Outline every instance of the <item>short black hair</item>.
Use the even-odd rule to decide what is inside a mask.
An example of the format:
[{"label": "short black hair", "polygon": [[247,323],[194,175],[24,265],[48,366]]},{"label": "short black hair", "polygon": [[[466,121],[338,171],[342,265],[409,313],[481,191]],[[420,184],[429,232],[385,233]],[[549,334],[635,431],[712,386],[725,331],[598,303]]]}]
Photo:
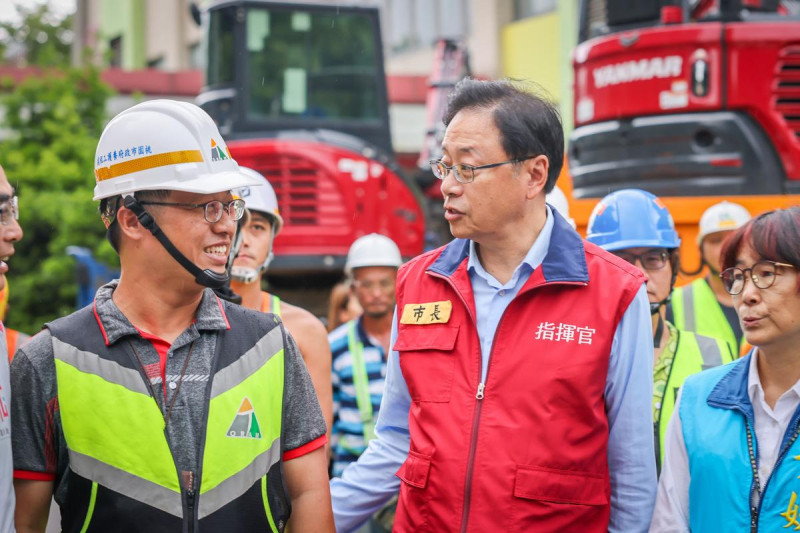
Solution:
[{"label": "short black hair", "polygon": [[[123,195],[118,195],[103,199],[100,202],[99,209],[102,216],[108,217],[109,223],[106,234],[108,240],[114,250],[119,254],[119,248],[120,230],[116,220],[116,213],[121,205]],[[168,199],[172,191],[168,190],[151,190],[147,191],[137,191],[132,194],[138,200],[163,200]]]},{"label": "short black hair", "polygon": [[480,109],[491,110],[494,122],[501,134],[501,145],[511,160],[531,156],[546,155],[549,161],[549,169],[545,189],[546,193],[552,192],[562,168],[564,157],[564,134],[559,111],[551,99],[544,96],[545,92],[536,84],[507,79],[488,81],[466,78],[456,85],[449,99],[443,122],[446,127],[460,111],[467,109]]}]

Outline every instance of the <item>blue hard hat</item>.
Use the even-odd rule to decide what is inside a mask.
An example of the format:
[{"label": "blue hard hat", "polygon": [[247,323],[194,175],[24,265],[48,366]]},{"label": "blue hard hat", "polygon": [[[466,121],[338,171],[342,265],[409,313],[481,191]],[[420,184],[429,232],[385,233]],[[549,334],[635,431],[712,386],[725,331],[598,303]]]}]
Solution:
[{"label": "blue hard hat", "polygon": [[608,251],[614,251],[629,248],[645,247],[673,249],[680,247],[680,239],[675,229],[674,222],[668,210],[658,198],[647,191],[636,189],[623,189],[607,195],[596,205],[591,214],[587,230],[587,240]]}]

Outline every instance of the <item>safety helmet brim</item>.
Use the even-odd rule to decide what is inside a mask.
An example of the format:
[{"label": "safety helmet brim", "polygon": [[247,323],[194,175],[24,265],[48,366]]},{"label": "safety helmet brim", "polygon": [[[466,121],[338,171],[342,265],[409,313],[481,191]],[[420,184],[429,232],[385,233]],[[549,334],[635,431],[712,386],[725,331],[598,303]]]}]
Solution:
[{"label": "safety helmet brim", "polygon": [[165,180],[154,172],[152,181],[140,176],[136,179],[126,180],[116,179],[113,188],[100,181],[95,187],[93,200],[97,201],[106,198],[118,195],[124,195],[138,191],[155,190],[170,190],[187,192],[199,194],[213,194],[247,186],[261,186],[265,182],[243,174],[237,170],[195,176],[190,174],[184,179],[177,179]]},{"label": "safety helmet brim", "polygon": [[675,241],[663,240],[624,240],[622,241],[618,241],[605,245],[598,245],[603,249],[610,252],[633,248],[657,248],[674,249],[680,247],[680,240]]}]

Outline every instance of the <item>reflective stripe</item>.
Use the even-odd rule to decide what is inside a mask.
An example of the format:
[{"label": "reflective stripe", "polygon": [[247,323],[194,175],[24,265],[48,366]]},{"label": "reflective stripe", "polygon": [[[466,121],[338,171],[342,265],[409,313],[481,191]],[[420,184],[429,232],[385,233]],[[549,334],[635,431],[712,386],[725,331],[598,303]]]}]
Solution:
[{"label": "reflective stripe", "polygon": [[692,283],[682,288],[682,298],[684,319],[683,324],[678,326],[681,330],[682,329],[694,332],[696,331],[696,325],[694,301],[694,287]]},{"label": "reflective stripe", "polygon": [[218,372],[214,375],[211,393],[211,400],[244,381],[260,368],[275,355],[283,352],[283,339],[282,328],[275,327],[263,337],[249,350],[237,360]]},{"label": "reflective stripe", "polygon": [[101,377],[105,381],[119,385],[133,392],[151,396],[149,391],[139,372],[135,369],[127,368],[115,362],[102,358],[98,355],[87,351],[83,351],[52,336],[53,349],[56,359],[68,364],[83,373]]},{"label": "reflective stripe", "polygon": [[[90,457],[108,466],[177,493],[181,490],[176,467],[164,434],[164,418],[156,402],[150,395],[133,392],[100,376],[84,372],[60,359],[61,354],[57,353],[55,360],[59,407],[64,435],[69,450]],[[93,476],[83,475],[91,480],[105,483]]]},{"label": "reflective stripe", "polygon": [[[71,449],[69,449],[69,468],[77,474],[123,495],[151,506],[178,517],[183,517],[181,497],[180,493],[134,475]],[[177,471],[174,476],[177,482]]]},{"label": "reflective stripe", "polygon": [[273,441],[271,447],[255,458],[252,462],[239,472],[227,478],[215,487],[200,495],[198,510],[200,519],[210,515],[246,492],[266,474],[272,466],[279,462],[281,458],[280,439],[278,438]]},{"label": "reflective stripe", "polygon": [[365,444],[367,446],[369,442],[374,436],[374,429],[375,425],[374,420],[371,397],[369,391],[369,382],[363,355],[363,343],[357,338],[356,327],[356,320],[352,320],[348,328],[348,348],[353,359],[353,379],[356,392],[356,402],[359,410]]},{"label": "reflective stripe", "polygon": [[185,150],[151,155],[105,167],[97,168],[95,171],[96,181],[102,181],[135,172],[147,170],[164,166],[177,164],[203,162],[203,157],[201,151],[197,150]]},{"label": "reflective stripe", "polygon": [[270,508],[268,496],[267,475],[262,477],[261,486],[262,498],[267,518],[270,525],[271,531],[277,533],[278,531],[274,523],[274,519]]},{"label": "reflective stripe", "polygon": [[96,502],[98,483],[96,482],[92,482],[90,497],[87,513],[80,533],[86,533],[90,524]]},{"label": "reflective stripe", "polygon": [[712,338],[700,335],[695,335],[696,340],[699,347],[702,360],[702,369],[704,370],[722,365],[722,355],[719,349],[717,340]]}]

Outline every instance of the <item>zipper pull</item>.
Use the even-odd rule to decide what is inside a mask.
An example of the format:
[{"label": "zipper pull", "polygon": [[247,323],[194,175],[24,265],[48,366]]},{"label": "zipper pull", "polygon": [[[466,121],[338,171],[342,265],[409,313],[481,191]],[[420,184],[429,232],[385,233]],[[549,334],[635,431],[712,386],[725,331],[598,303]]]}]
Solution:
[{"label": "zipper pull", "polygon": [[478,389],[476,395],[476,399],[480,400],[484,399],[484,393],[485,385],[482,381],[481,383],[479,383]]}]

